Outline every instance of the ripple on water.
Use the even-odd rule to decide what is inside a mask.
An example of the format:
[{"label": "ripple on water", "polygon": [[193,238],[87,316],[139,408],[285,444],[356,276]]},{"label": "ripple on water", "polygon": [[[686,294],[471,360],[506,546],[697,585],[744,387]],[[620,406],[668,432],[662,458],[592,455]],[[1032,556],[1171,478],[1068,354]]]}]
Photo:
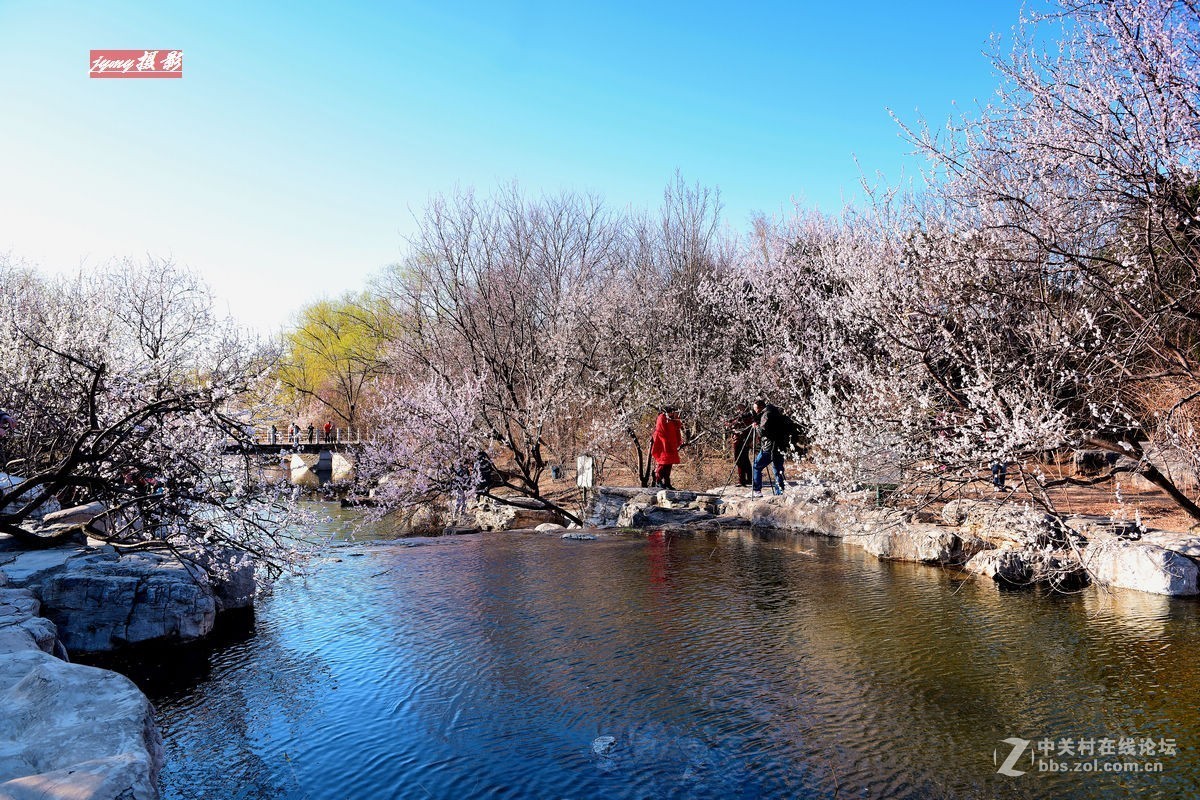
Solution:
[{"label": "ripple on water", "polygon": [[[856,550],[801,538],[762,540],[751,536],[607,538],[583,544],[527,535],[500,534],[431,542],[423,547],[363,546],[364,557],[328,563],[306,581],[284,581],[261,603],[253,637],[203,653],[210,663],[180,685],[154,687],[168,750],[164,797],[609,797],[618,798],[721,797],[1098,797],[1135,788],[1145,797],[1184,797],[1200,777],[1192,746],[1198,726],[1193,705],[1177,700],[1200,694],[1200,673],[1188,654],[1198,630],[1195,605],[1157,601],[1104,602],[1089,593],[1069,598],[1010,592],[923,566],[879,563]],[[1184,749],[1156,776],[998,776],[992,755],[1004,737],[1076,736],[1141,733],[1175,738]],[[597,737],[612,737],[611,747],[595,753]]]}]

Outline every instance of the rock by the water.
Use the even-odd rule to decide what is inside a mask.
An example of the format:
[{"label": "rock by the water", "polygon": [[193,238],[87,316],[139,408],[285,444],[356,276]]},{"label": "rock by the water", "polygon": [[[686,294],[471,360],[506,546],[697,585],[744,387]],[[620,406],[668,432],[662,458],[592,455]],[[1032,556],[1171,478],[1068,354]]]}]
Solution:
[{"label": "rock by the water", "polygon": [[1010,586],[1031,586],[1043,583],[1059,591],[1074,591],[1082,588],[1089,583],[1087,572],[1073,552],[1029,549],[993,549],[977,553],[966,562],[964,569]]},{"label": "rock by the water", "polygon": [[646,506],[632,516],[632,527],[645,528],[654,528],[689,525],[714,519],[713,514],[695,509],[686,508],[682,509],[663,508],[656,506]]},{"label": "rock by the water", "polygon": [[656,505],[665,508],[680,508],[687,507],[693,503],[697,498],[697,493],[689,491],[673,490],[662,489],[657,492],[655,496]]},{"label": "rock by the water", "polygon": [[579,531],[573,531],[562,534],[560,538],[566,540],[575,540],[590,541],[597,540],[597,536],[593,534]]},{"label": "rock by the water", "polygon": [[481,498],[473,511],[475,525],[484,530],[492,531],[522,529],[532,529],[540,524],[549,522],[561,524],[563,520],[559,514],[549,509],[532,507],[531,501],[523,498],[511,498],[511,502],[498,502],[489,498]]},{"label": "rock by the water", "polygon": [[655,507],[656,503],[655,498],[647,494],[642,494],[629,499],[621,508],[615,524],[619,527],[625,528],[640,527],[636,520],[639,514],[646,509]]},{"label": "rock by the water", "polygon": [[219,612],[235,609],[252,607],[257,588],[255,564],[248,555],[228,548],[190,552],[186,555],[192,563],[207,574],[209,584]]},{"label": "rock by the water", "polygon": [[0,655],[0,761],[0,797],[9,800],[153,800],[158,797],[157,776],[163,761],[162,743],[150,702],[127,677],[109,671],[65,662],[38,650],[24,650]]},{"label": "rock by the water", "polygon": [[885,526],[859,537],[856,542],[868,552],[882,559],[942,564],[961,564],[991,545],[976,537],[964,536],[935,525],[898,523],[894,525]]},{"label": "rock by the water", "polygon": [[124,645],[169,638],[192,639],[208,634],[215,620],[217,604],[207,577],[194,568],[190,570],[171,556],[147,552],[120,555],[109,548],[103,548],[98,552],[80,555],[67,561],[61,568],[48,573],[39,573],[27,584],[41,600],[43,614],[57,625],[61,639],[70,652],[108,651]]},{"label": "rock by the water", "polygon": [[1200,568],[1188,557],[1154,544],[1113,540],[1094,544],[1083,550],[1083,564],[1095,582],[1101,585],[1124,588],[1165,595],[1195,595],[1200,593]]},{"label": "rock by the water", "polygon": [[723,499],[723,510],[725,514],[738,517],[753,527],[761,527],[831,536],[843,536],[844,525],[834,504],[823,502],[807,503],[804,496],[786,494],[781,496],[769,496],[761,498],[730,496]]},{"label": "rock by the water", "polygon": [[942,518],[953,517],[961,520],[960,525],[968,533],[1002,547],[1056,549],[1068,547],[1068,533],[1072,533],[1077,543],[1082,542],[1083,538],[1071,531],[1056,517],[1042,510],[1012,503],[1001,503],[961,499],[947,504]]},{"label": "rock by the water", "polygon": [[615,526],[626,527],[619,524],[619,517],[623,508],[629,500],[636,496],[644,494],[645,490],[638,487],[598,487],[592,495],[586,511],[586,524],[593,527],[610,527]]},{"label": "rock by the water", "polygon": [[108,510],[104,503],[94,502],[88,504],[77,506],[45,514],[41,521],[43,525],[86,525]]},{"label": "rock by the water", "polygon": [[535,530],[539,532],[552,532],[566,529],[566,527],[560,524],[554,523],[544,523],[536,526]]},{"label": "rock by the water", "polygon": [[67,654],[57,637],[57,632],[52,622],[39,616],[40,604],[32,592],[26,589],[0,589],[0,654],[20,650],[36,649],[62,658]]}]

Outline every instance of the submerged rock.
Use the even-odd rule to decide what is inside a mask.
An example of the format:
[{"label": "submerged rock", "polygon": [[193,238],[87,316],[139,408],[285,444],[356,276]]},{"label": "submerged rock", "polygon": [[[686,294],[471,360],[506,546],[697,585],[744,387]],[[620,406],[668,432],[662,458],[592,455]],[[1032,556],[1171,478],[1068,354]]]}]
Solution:
[{"label": "submerged rock", "polygon": [[607,755],[612,749],[616,742],[616,738],[612,736],[600,736],[592,741],[592,752],[596,755]]},{"label": "submerged rock", "polygon": [[566,540],[575,540],[588,541],[597,540],[597,536],[590,533],[574,531],[562,534],[560,538]]}]

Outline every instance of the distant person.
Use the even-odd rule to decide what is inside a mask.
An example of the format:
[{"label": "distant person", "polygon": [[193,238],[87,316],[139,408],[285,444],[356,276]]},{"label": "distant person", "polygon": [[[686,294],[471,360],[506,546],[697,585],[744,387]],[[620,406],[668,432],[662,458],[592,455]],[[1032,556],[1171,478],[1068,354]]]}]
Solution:
[{"label": "distant person", "polygon": [[292,442],[295,446],[299,446],[301,443],[302,430],[298,421],[292,424],[291,435]]},{"label": "distant person", "polygon": [[680,462],[679,452],[683,444],[683,431],[679,411],[675,406],[665,406],[663,410],[657,417],[652,437],[651,456],[655,464],[654,477],[654,486],[662,489],[674,490],[671,480],[672,467]]},{"label": "distant person", "polygon": [[732,457],[737,470],[739,486],[750,486],[752,482],[752,459],[751,452],[753,443],[755,416],[751,412],[749,404],[743,402],[736,405],[734,416],[726,420],[725,427]]},{"label": "distant person", "polygon": [[475,490],[477,494],[486,494],[490,489],[505,485],[505,478],[485,450],[479,449],[476,454],[474,465]]},{"label": "distant person", "polygon": [[768,403],[765,398],[759,397],[754,401],[753,412],[756,418],[755,431],[759,438],[759,449],[753,463],[752,497],[762,497],[762,472],[769,464],[773,470],[773,490],[775,495],[782,494],[786,486],[784,472],[784,456],[787,451],[798,445],[802,447],[802,433],[798,424],[778,407]]},{"label": "distant person", "polygon": [[333,426],[331,421],[327,421],[323,427],[324,441],[328,443],[332,442],[332,434]]},{"label": "distant person", "polygon": [[0,470],[6,469],[7,461],[7,443],[12,432],[15,430],[16,424],[14,417],[6,411],[0,411]]},{"label": "distant person", "polygon": [[269,437],[269,443],[272,445],[276,445],[278,442],[278,429],[276,425],[272,424],[270,428]]},{"label": "distant person", "polygon": [[309,426],[307,427],[308,443],[311,445],[315,443],[315,428],[314,424],[310,422]]},{"label": "distant person", "polygon": [[990,467],[994,491],[1002,492],[1007,490],[1006,483],[1007,462],[1000,460],[991,462]]}]

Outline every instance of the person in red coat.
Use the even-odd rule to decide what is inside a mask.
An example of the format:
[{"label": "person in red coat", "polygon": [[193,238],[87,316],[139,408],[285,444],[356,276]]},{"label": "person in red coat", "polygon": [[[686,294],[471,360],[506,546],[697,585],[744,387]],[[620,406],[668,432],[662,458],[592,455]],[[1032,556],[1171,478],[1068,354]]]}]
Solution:
[{"label": "person in red coat", "polygon": [[651,456],[655,462],[654,485],[658,488],[673,489],[670,478],[673,465],[680,463],[679,451],[683,444],[683,431],[678,409],[673,406],[666,406],[656,419],[651,446]]}]

